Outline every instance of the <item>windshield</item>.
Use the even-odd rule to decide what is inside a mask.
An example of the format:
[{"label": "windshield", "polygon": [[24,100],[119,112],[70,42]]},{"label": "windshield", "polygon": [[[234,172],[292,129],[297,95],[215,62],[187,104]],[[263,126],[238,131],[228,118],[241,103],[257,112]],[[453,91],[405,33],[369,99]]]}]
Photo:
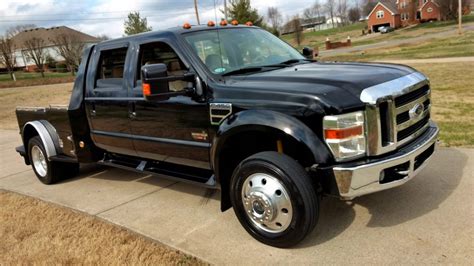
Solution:
[{"label": "windshield", "polygon": [[278,64],[292,59],[299,60],[305,59],[302,55],[289,45],[270,33],[261,29],[251,28],[233,28],[225,29],[201,31],[184,34],[186,40],[192,47],[201,60],[212,73],[222,75],[236,70],[253,67],[258,67]]}]

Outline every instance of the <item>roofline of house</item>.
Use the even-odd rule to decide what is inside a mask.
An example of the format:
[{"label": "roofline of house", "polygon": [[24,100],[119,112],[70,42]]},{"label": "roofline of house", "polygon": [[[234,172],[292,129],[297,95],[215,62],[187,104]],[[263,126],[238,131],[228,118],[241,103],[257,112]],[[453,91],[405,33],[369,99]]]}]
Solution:
[{"label": "roofline of house", "polygon": [[422,10],[427,4],[431,2],[431,3],[435,4],[439,9],[439,6],[436,2],[432,1],[428,1],[422,5],[419,9],[420,10]]},{"label": "roofline of house", "polygon": [[[58,46],[59,45],[49,44],[41,47],[44,49],[47,48],[53,48]],[[24,47],[21,47],[14,49],[14,52],[19,51],[24,51],[29,50],[28,48]],[[95,44],[99,42],[85,41],[87,42],[80,42],[78,43],[91,44]]]},{"label": "roofline of house", "polygon": [[369,14],[368,17],[370,17],[377,7],[379,5],[383,6],[385,9],[389,11],[391,15],[397,15],[390,10],[392,9],[390,9],[382,3],[380,2],[377,3],[377,4]]}]

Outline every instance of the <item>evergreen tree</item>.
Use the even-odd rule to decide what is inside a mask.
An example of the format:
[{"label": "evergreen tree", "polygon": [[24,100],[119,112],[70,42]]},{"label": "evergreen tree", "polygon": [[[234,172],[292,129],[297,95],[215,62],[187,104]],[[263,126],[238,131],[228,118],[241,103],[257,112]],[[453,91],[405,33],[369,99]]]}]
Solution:
[{"label": "evergreen tree", "polygon": [[237,20],[239,23],[243,24],[249,21],[253,23],[253,25],[261,27],[264,23],[263,22],[263,18],[259,15],[257,10],[251,7],[250,0],[231,0],[227,10],[230,18]]},{"label": "evergreen tree", "polygon": [[146,18],[141,18],[139,12],[129,12],[128,17],[125,21],[124,25],[125,29],[124,31],[125,35],[130,35],[151,31],[153,27],[148,27],[147,20]]}]

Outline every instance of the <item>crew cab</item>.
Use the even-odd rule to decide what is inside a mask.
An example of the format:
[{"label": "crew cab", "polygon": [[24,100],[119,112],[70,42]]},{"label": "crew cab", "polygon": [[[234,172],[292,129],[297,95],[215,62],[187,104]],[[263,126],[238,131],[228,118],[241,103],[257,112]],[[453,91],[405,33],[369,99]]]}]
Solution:
[{"label": "crew cab", "polygon": [[255,239],[272,246],[289,247],[298,243],[313,230],[318,220],[320,200],[326,195],[346,200],[398,186],[413,178],[426,164],[435,151],[439,129],[430,118],[430,82],[422,73],[404,65],[370,63],[315,62],[308,47],[301,53],[268,32],[252,25],[223,25],[193,26],[189,25],[102,42],[85,49],[68,106],[18,107],[16,111],[23,144],[17,150],[32,167],[39,180],[48,185],[76,174],[81,163],[95,163],[173,179],[221,191],[221,211],[232,207],[241,224]]}]

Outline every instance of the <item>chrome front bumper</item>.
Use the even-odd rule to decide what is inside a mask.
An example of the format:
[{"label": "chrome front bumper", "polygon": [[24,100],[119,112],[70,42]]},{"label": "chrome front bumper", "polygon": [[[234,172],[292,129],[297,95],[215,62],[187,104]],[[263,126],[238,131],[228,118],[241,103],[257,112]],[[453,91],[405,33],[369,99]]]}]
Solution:
[{"label": "chrome front bumper", "polygon": [[430,125],[424,133],[411,143],[399,149],[396,153],[385,157],[350,163],[334,166],[333,170],[340,197],[345,200],[349,200],[359,196],[376,192],[402,185],[413,178],[427,163],[436,149],[439,129],[435,123],[430,120]]}]

